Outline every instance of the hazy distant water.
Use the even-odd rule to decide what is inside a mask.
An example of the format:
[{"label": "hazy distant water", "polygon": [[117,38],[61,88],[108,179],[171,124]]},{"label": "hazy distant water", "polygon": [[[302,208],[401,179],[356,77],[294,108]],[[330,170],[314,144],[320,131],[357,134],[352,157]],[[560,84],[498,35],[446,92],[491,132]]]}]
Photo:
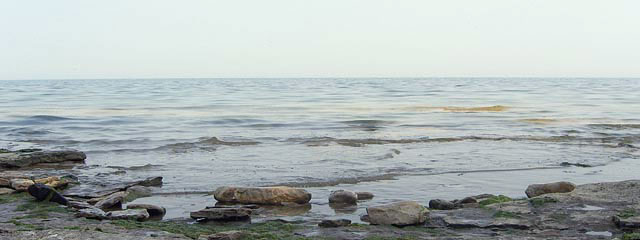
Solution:
[{"label": "hazy distant water", "polygon": [[598,165],[637,158],[637,152],[626,144],[640,146],[640,79],[193,79],[159,80],[84,80],[0,81],[0,148],[36,147],[49,149],[74,148],[88,153],[87,166],[78,170],[86,176],[112,172],[127,166],[127,176],[137,177],[159,175],[166,177],[162,192],[207,191],[224,184],[249,185],[265,185],[282,184],[324,186],[331,183],[382,178],[389,175],[420,175],[462,171],[554,167],[564,162]]}]

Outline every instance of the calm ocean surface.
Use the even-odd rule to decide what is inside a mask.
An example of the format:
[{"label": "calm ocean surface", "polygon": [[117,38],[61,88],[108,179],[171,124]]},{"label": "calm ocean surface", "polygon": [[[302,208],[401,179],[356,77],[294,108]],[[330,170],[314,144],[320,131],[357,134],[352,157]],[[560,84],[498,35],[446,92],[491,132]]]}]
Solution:
[{"label": "calm ocean surface", "polygon": [[[314,209],[306,215],[322,215],[329,211],[322,203],[329,191],[340,188],[371,191],[379,195],[374,202],[409,199],[425,202],[434,197],[452,198],[470,194],[496,191],[513,195],[519,194],[527,184],[539,181],[571,180],[580,183],[633,178],[640,168],[636,146],[640,146],[640,79],[476,79],[215,79],[75,80],[0,81],[0,148],[17,149],[27,147],[50,149],[74,148],[88,153],[87,165],[73,169],[83,178],[137,178],[149,176],[164,176],[165,185],[157,192],[173,198],[152,197],[165,205],[195,205],[216,202],[209,196],[196,195],[223,185],[243,185],[260,186],[284,184],[309,188],[314,194]],[[593,168],[563,167],[562,162],[592,165]],[[174,217],[180,217],[183,212],[174,212]]]}]

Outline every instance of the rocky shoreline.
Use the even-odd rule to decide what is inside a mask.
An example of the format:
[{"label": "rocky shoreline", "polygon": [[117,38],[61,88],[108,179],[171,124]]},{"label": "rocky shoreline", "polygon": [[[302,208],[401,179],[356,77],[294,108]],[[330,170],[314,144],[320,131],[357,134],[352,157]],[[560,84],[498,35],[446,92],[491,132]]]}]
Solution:
[{"label": "rocky shoreline", "polygon": [[[102,186],[86,186],[74,175],[61,175],[56,171],[48,169],[83,163],[86,155],[78,151],[46,151],[35,149],[11,151],[0,148],[0,239],[272,239],[616,239],[640,239],[640,211],[640,180],[575,185],[569,182],[540,183],[532,184],[525,191],[528,198],[514,199],[507,196],[487,194],[471,196],[457,200],[432,199],[426,207],[415,201],[401,201],[368,207],[366,215],[360,216],[367,224],[353,223],[349,220],[336,218],[294,222],[283,220],[271,220],[254,223],[252,219],[274,210],[310,209],[311,194],[304,189],[287,187],[245,187],[223,186],[212,192],[217,204],[194,212],[180,220],[161,220],[167,210],[162,206],[141,203],[126,204],[136,199],[152,196],[152,188],[162,186],[162,176]],[[348,209],[375,197],[371,192],[353,192],[346,189],[332,192],[326,202],[333,207]],[[43,169],[34,175],[27,169],[34,168]]]}]

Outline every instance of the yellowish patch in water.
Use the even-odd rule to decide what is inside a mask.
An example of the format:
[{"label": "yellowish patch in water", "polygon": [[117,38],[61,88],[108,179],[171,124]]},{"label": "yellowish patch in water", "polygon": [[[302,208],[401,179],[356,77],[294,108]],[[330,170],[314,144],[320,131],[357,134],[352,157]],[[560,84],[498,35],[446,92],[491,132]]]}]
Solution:
[{"label": "yellowish patch in water", "polygon": [[555,119],[554,119],[521,119],[520,121],[528,123],[542,124],[546,124],[555,123],[559,121]]},{"label": "yellowish patch in water", "polygon": [[494,105],[496,106],[480,107],[444,107],[441,109],[445,111],[456,112],[500,112],[505,111],[510,108],[509,107],[500,105]]}]

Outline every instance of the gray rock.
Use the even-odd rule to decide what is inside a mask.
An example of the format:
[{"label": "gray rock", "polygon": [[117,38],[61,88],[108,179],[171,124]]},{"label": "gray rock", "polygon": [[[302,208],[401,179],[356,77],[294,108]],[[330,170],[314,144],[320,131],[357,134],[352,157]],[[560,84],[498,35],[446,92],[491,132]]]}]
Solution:
[{"label": "gray rock", "polygon": [[94,208],[94,206],[86,202],[82,201],[73,200],[69,200],[67,206],[68,206],[75,209],[79,209]]},{"label": "gray rock", "polygon": [[359,200],[369,200],[374,198],[374,194],[370,192],[356,192],[357,198]]},{"label": "gray rock", "polygon": [[149,218],[150,216],[146,209],[129,209],[125,210],[108,212],[107,214],[107,218],[111,220],[117,220],[121,219],[126,220],[132,220],[143,221]]},{"label": "gray rock", "polygon": [[115,208],[120,209],[122,208],[122,204],[124,201],[126,197],[127,193],[125,192],[117,192],[112,194],[97,202],[95,205],[97,207],[104,210],[107,209],[113,209]]},{"label": "gray rock", "polygon": [[93,207],[89,208],[86,208],[78,210],[78,211],[75,215],[75,217],[93,219],[97,219],[99,220],[106,219],[107,215],[103,210]]},{"label": "gray rock", "polygon": [[429,201],[429,208],[439,210],[449,210],[456,209],[456,205],[452,202],[446,200],[440,199],[434,199]]},{"label": "gray rock", "polygon": [[246,232],[240,231],[227,231],[225,232],[220,232],[215,234],[203,236],[200,236],[198,240],[238,240],[245,239],[250,235]]},{"label": "gray rock", "polygon": [[15,190],[8,188],[0,188],[0,195],[10,194],[15,192]]},{"label": "gray rock", "polygon": [[343,190],[338,190],[332,192],[329,197],[329,203],[338,204],[346,204],[353,205],[357,204],[358,196],[354,192]]},{"label": "gray rock", "polygon": [[340,219],[336,220],[323,220],[317,225],[320,227],[327,228],[331,228],[348,226],[351,224],[351,220],[345,219]]},{"label": "gray rock", "polygon": [[429,212],[427,208],[424,207],[417,202],[413,201],[404,201],[383,205],[375,206],[367,208],[367,213],[369,222],[374,225],[390,225],[403,226],[424,223]]},{"label": "gray rock", "polygon": [[543,184],[533,184],[528,186],[525,192],[527,197],[531,198],[545,194],[554,193],[565,193],[573,191],[576,187],[576,185],[572,183],[563,181],[564,182],[558,182]]},{"label": "gray rock", "polygon": [[12,223],[0,223],[0,234],[5,233],[12,233],[17,231],[18,229],[18,227]]},{"label": "gray rock", "polygon": [[33,181],[29,179],[12,179],[10,180],[11,184],[11,187],[16,190],[16,191],[21,192],[27,191],[28,187],[34,184],[34,181]]},{"label": "gray rock", "polygon": [[247,208],[209,208],[201,210],[195,212],[191,212],[190,217],[195,219],[202,220],[226,221],[249,220],[252,210]]},{"label": "gray rock", "polygon": [[166,213],[166,209],[163,207],[158,206],[149,204],[129,204],[128,206],[127,204],[127,209],[146,209],[150,216],[153,217],[163,217]]},{"label": "gray rock", "polygon": [[5,178],[1,177],[0,178],[0,187],[11,187],[11,184],[10,179]]},{"label": "gray rock", "polygon": [[73,150],[57,151],[47,151],[36,150],[32,151],[16,151],[5,153],[0,153],[0,168],[18,168],[25,167],[36,164],[41,163],[50,163],[73,162],[82,162],[86,159],[86,155],[81,152]]}]

